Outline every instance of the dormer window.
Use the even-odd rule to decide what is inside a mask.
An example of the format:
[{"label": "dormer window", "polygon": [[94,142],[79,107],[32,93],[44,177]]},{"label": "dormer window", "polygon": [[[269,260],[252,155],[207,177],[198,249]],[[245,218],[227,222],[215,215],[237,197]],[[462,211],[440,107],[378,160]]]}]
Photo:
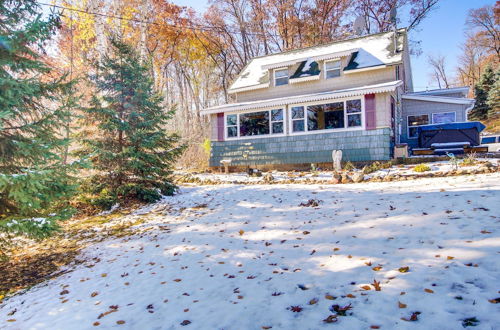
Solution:
[{"label": "dormer window", "polygon": [[276,86],[287,85],[289,80],[289,77],[288,68],[283,68],[285,69],[279,69],[274,71],[275,85]]},{"label": "dormer window", "polygon": [[330,61],[326,61],[325,64],[325,75],[326,79],[328,79],[341,76],[340,75],[341,69],[341,61],[339,60],[334,60]]}]

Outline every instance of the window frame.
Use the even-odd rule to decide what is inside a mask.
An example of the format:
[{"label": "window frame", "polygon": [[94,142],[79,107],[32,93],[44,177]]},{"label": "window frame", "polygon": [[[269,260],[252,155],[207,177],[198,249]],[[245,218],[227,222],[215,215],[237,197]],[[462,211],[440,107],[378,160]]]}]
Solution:
[{"label": "window frame", "polygon": [[[269,108],[249,110],[236,113],[224,113],[224,140],[239,140],[248,139],[265,138],[283,136],[286,134],[286,129],[285,125],[286,119],[286,107],[274,107]],[[240,115],[245,114],[259,112],[265,112],[267,111],[269,115],[269,134],[254,135],[248,136],[240,136]],[[231,137],[228,136],[228,127],[234,127],[233,125],[227,126],[227,116],[231,115],[237,115],[237,136]],[[272,124],[278,122],[283,122],[283,133],[272,134]],[[272,110],[282,110],[283,116],[283,121],[272,121]]]},{"label": "window frame", "polygon": [[[418,135],[414,137],[411,137],[410,134],[410,128],[422,126],[427,125],[429,125],[430,121],[429,114],[414,114],[412,115],[407,115],[407,119],[406,123],[407,129],[407,138],[410,139],[417,139],[418,137]],[[419,116],[427,116],[427,124],[421,125],[414,125],[410,126],[409,123],[409,117],[416,117]]]},{"label": "window frame", "polygon": [[[337,132],[350,131],[365,130],[366,128],[365,103],[364,96],[362,95],[358,97],[339,98],[335,99],[302,103],[294,104],[289,106],[287,114],[288,118],[289,136],[298,135],[319,134]],[[340,102],[344,103],[344,128],[337,128],[317,130],[308,130],[307,106],[331,104],[331,103],[335,103]],[[357,100],[355,99],[361,100],[361,126],[348,127],[347,117],[346,102],[352,100]],[[293,132],[292,107],[304,107],[304,131],[297,132]],[[354,114],[358,114],[358,112]]]},{"label": "window frame", "polygon": [[[277,87],[282,86],[289,85],[289,81],[290,77],[289,68],[287,67],[283,68],[280,68],[274,69],[273,73],[274,81],[274,86]],[[281,71],[286,71],[287,75],[282,77],[276,77],[276,74],[279,72],[283,72]],[[286,83],[278,85],[277,83],[277,79],[283,79],[286,78]]]},{"label": "window frame", "polygon": [[431,117],[432,119],[432,123],[435,124],[445,124],[443,123],[436,123],[434,119],[434,115],[439,114],[447,114],[452,113],[454,114],[454,118],[452,123],[456,122],[456,111],[450,111],[446,112],[442,112],[432,113]]},{"label": "window frame", "polygon": [[[342,75],[342,60],[340,59],[332,59],[330,60],[325,60],[323,64],[324,70],[324,76],[325,80],[331,79],[338,78]],[[338,69],[337,68],[328,70],[327,68],[327,64],[333,62],[338,62],[339,64],[339,65]],[[333,70],[338,70],[339,71],[339,75],[337,76],[332,77],[328,77],[328,72],[331,71],[335,71]]]}]

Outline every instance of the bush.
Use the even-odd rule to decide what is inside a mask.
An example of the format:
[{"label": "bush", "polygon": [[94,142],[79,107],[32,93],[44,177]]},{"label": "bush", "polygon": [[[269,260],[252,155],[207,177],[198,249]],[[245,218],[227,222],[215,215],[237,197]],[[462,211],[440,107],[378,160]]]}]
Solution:
[{"label": "bush", "polygon": [[363,168],[363,174],[368,174],[372,173],[381,169],[387,169],[392,167],[393,165],[391,161],[390,161],[383,163],[376,161],[368,165]]},{"label": "bush", "polygon": [[356,168],[352,162],[351,161],[347,161],[344,165],[343,168],[344,170],[349,171],[356,169]]},{"label": "bush", "polygon": [[464,158],[462,162],[461,161],[460,166],[472,166],[476,164],[477,163],[476,154],[474,153],[469,153],[466,158]]},{"label": "bush", "polygon": [[430,171],[431,169],[428,165],[424,164],[419,164],[415,166],[413,170],[416,172],[423,172]]}]

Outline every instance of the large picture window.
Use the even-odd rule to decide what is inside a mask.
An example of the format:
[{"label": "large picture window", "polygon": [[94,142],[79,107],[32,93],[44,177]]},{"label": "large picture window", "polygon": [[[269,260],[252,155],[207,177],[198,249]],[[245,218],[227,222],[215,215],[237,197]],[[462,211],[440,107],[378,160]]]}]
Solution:
[{"label": "large picture window", "polygon": [[309,131],[328,129],[343,128],[344,126],[344,102],[337,102],[333,103],[321,105],[307,106],[307,114],[308,122],[307,126]]},{"label": "large picture window", "polygon": [[247,113],[226,115],[226,133],[227,138],[247,137],[252,136],[275,134],[284,134],[284,118],[283,109],[273,109],[275,110],[270,110]]},{"label": "large picture window", "polygon": [[407,118],[408,134],[408,138],[417,138],[418,136],[418,129],[417,131],[418,126],[425,125],[429,124],[429,116],[426,114],[422,115],[418,115],[408,116]]},{"label": "large picture window", "polygon": [[456,121],[456,113],[454,112],[446,112],[442,113],[433,113],[432,116],[432,122],[433,124],[437,124],[452,123]]}]

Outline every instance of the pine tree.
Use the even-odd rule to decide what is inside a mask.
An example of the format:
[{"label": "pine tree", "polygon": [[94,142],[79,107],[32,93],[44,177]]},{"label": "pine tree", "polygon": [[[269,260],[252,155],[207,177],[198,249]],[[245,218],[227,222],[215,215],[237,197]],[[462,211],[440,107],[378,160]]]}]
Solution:
[{"label": "pine tree", "polygon": [[488,94],[487,104],[489,107],[488,118],[495,118],[499,116],[500,114],[500,69],[498,69],[495,74],[495,82],[490,90]]},{"label": "pine tree", "polygon": [[155,92],[150,67],[142,63],[136,51],[130,46],[113,37],[110,41],[111,49],[110,54],[105,55],[101,63],[97,63],[94,71],[99,74],[90,78],[98,91],[92,101],[92,106],[84,110],[86,112],[85,121],[90,129],[82,133],[82,142],[85,146],[79,153],[82,157],[87,157],[98,172],[90,181],[88,192],[94,194],[92,204],[108,208],[118,200],[133,199],[150,202],[160,199],[162,195],[172,195],[176,189],[169,179],[174,161],[182,152],[184,147],[179,145],[179,136],[166,133],[165,128],[168,121],[173,115],[173,110],[165,111],[162,105],[164,101],[160,94]]},{"label": "pine tree", "polygon": [[487,66],[481,77],[479,81],[474,88],[475,96],[476,101],[474,107],[470,113],[470,118],[476,120],[482,120],[487,119],[490,108],[487,102],[489,92],[495,82],[495,74],[491,66]]},{"label": "pine tree", "polygon": [[4,237],[19,234],[23,234],[37,239],[46,236],[57,227],[56,221],[69,215],[69,209],[65,202],[75,189],[68,171],[70,167],[64,165],[59,156],[68,142],[61,134],[61,129],[69,119],[68,106],[59,101],[63,99],[69,100],[72,83],[51,68],[43,59],[43,46],[56,32],[60,24],[58,15],[52,14],[44,18],[41,14],[41,9],[34,0],[5,0],[0,3],[0,244],[7,241]]}]

